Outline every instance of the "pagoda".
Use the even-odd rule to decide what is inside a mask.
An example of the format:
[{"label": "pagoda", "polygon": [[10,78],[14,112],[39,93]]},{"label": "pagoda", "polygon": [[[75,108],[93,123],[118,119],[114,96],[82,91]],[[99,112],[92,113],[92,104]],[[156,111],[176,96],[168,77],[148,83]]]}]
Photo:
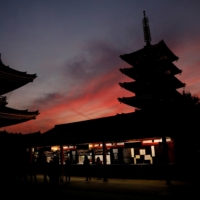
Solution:
[{"label": "pagoda", "polygon": [[30,82],[34,82],[32,81],[37,77],[36,74],[30,75],[32,74],[28,74],[25,72],[21,72],[13,69],[8,66],[4,65],[0,58],[0,86],[1,84],[0,91],[0,128],[3,127],[20,123],[33,119],[39,114],[38,111],[30,112],[27,111],[29,110],[19,110],[7,107],[7,99],[5,96],[1,96],[16,89],[25,85]]},{"label": "pagoda", "polygon": [[129,68],[121,68],[120,71],[135,81],[129,82],[118,83],[121,87],[135,94],[134,96],[128,97],[118,98],[119,102],[126,104],[133,107],[137,110],[152,109],[159,108],[159,106],[167,105],[171,107],[172,105],[176,105],[182,96],[182,94],[177,91],[177,89],[185,87],[185,84],[178,80],[175,75],[179,74],[183,71],[179,69],[172,63],[178,60],[178,58],[167,46],[163,40],[151,46],[151,37],[148,18],[146,16],[144,11],[143,25],[145,46],[141,49],[132,53],[128,54],[121,55],[120,58],[132,66]]}]

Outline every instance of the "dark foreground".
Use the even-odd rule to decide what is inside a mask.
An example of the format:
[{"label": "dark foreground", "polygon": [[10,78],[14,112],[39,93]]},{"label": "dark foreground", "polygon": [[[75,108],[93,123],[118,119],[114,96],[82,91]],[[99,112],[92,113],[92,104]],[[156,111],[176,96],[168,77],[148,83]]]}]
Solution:
[{"label": "dark foreground", "polygon": [[70,184],[61,183],[57,186],[53,186],[49,183],[45,184],[43,182],[42,176],[37,175],[37,183],[32,183],[28,180],[27,182],[15,180],[4,180],[1,184],[1,193],[4,197],[4,199],[9,199],[13,198],[18,199],[51,199],[55,198],[58,199],[62,198],[85,199],[89,200],[90,199],[100,200],[105,199],[126,200],[133,199],[137,200],[138,199],[187,199],[195,197],[194,199],[199,199],[199,189],[200,189],[197,185],[186,182],[176,181],[172,181],[173,186],[166,186],[165,181],[159,180],[141,180],[119,179],[109,179],[108,182],[104,182],[95,178],[90,181],[86,182],[84,177],[72,177]]}]

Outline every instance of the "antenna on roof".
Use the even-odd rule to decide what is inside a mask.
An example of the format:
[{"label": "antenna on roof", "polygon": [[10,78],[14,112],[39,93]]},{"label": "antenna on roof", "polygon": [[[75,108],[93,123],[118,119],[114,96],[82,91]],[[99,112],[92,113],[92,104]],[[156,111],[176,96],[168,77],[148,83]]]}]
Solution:
[{"label": "antenna on roof", "polygon": [[146,45],[150,45],[151,39],[151,37],[149,25],[149,21],[147,17],[146,16],[145,11],[143,11],[144,16],[143,21],[143,26],[144,36],[144,40],[146,43]]}]

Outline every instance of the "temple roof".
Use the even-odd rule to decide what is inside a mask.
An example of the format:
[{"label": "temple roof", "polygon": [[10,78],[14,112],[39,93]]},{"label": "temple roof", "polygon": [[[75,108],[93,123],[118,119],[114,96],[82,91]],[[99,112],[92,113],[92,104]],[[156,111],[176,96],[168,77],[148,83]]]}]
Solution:
[{"label": "temple roof", "polygon": [[39,113],[38,111],[30,112],[27,111],[29,110],[18,110],[11,108],[3,106],[1,106],[0,109],[0,127],[3,127],[20,123],[33,119],[37,118],[36,117]]},{"label": "temple roof", "polygon": [[43,142],[42,139],[42,135],[40,131],[37,132],[25,134],[22,135],[22,139],[23,141],[26,145],[28,147],[41,146]]},{"label": "temple roof", "polygon": [[5,87],[0,87],[0,95],[2,95],[23,86],[28,83],[31,82],[37,77],[36,74],[27,74],[27,72],[21,72],[17,70],[13,69],[8,66],[4,65],[1,60],[1,56],[0,59],[0,85],[2,85]]},{"label": "temple roof", "polygon": [[145,60],[148,59],[156,60],[158,61],[163,59],[166,58],[171,62],[172,62],[179,59],[178,58],[167,46],[163,40],[160,41],[160,42],[154,45],[150,45],[146,46],[142,49],[129,54],[125,54],[120,56],[123,60],[133,66],[135,65],[139,65],[140,62]]},{"label": "temple roof", "polygon": [[[157,95],[153,93],[150,93],[145,95],[139,96],[135,96],[118,98],[118,101],[122,103],[126,104],[133,107],[141,109],[146,108],[151,108],[152,106],[156,108],[157,107],[159,107],[159,105],[163,105],[164,101],[165,103],[165,105],[170,105],[168,106],[174,105],[170,103],[179,102],[182,96],[178,91],[174,90],[175,91],[167,91],[170,93],[164,94],[166,93],[162,93]],[[171,95],[168,95],[169,94]]]},{"label": "temple roof", "polygon": [[[119,114],[112,116],[95,119],[89,120],[70,123],[57,125],[52,129],[43,134],[42,133],[44,144],[47,145],[59,145],[63,144],[69,145],[73,145],[81,143],[99,142],[103,142],[103,141],[107,142],[120,141],[131,139],[144,138],[160,136],[162,134],[159,130],[157,133],[153,132],[142,131],[142,125],[144,122],[143,120],[144,118],[141,112],[133,112],[135,113]],[[133,125],[133,122],[137,122]]]},{"label": "temple roof", "polygon": [[152,65],[144,67],[140,66],[136,66],[129,68],[121,68],[119,69],[122,73],[135,80],[138,80],[145,77],[146,78],[150,77],[152,75],[158,74],[162,74],[167,73],[172,75],[176,75],[183,72],[181,71],[183,70],[178,69],[173,63],[169,62],[156,62],[158,63],[153,63]]},{"label": "temple roof", "polygon": [[168,89],[166,90],[172,89],[176,89],[180,88],[185,87],[185,85],[187,84],[183,83],[175,77],[170,75],[165,75],[161,76],[156,78],[158,79],[154,79],[150,81],[147,80],[143,81],[139,81],[129,82],[119,83],[120,86],[130,91],[135,93],[139,91],[162,91]]},{"label": "temple roof", "polygon": [[152,99],[151,101],[152,96],[153,95],[149,94],[147,95],[146,95],[139,97],[134,96],[130,97],[126,97],[118,98],[118,102],[119,100],[120,102],[128,105],[133,107],[142,109],[144,106],[144,104],[146,108],[147,105],[151,105],[152,103]]}]

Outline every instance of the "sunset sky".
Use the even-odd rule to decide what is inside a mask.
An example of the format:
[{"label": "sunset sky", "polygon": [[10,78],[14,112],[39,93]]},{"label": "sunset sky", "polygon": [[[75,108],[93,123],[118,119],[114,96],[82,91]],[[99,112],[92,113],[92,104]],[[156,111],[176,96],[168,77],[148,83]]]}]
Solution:
[{"label": "sunset sky", "polygon": [[36,73],[38,77],[34,81],[6,95],[8,99],[8,107],[22,110],[27,109],[31,111],[39,110],[40,113],[36,119],[17,125],[0,128],[9,132],[28,133],[39,131],[44,132],[52,128],[57,124],[74,122],[135,111],[132,107],[118,103],[117,97],[132,96],[130,92],[120,88],[117,83],[132,80],[120,73],[119,68],[130,67],[118,56],[141,49],[144,45],[142,21],[144,9],[149,20],[152,40],[151,44],[155,44],[163,39],[167,45],[179,59],[174,64],[184,72],[176,77],[186,84],[185,90],[200,97],[200,0],[194,0],[150,0],[35,0],[0,0],[0,50],[2,62],[14,69],[32,74]]}]

